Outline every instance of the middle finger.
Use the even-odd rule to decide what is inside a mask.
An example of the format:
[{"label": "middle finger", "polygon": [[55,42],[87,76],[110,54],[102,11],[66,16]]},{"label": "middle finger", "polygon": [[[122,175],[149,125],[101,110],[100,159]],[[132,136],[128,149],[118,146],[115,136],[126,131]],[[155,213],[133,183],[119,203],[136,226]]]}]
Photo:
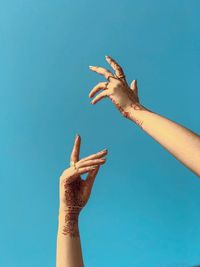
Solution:
[{"label": "middle finger", "polygon": [[90,98],[94,96],[96,93],[102,89],[106,89],[106,87],[108,83],[109,82],[102,82],[98,83],[90,92],[89,95]]},{"label": "middle finger", "polygon": [[108,152],[106,148],[105,150],[103,150],[95,154],[93,154],[84,158],[79,161],[80,162],[82,162],[88,160],[101,158],[107,154]]},{"label": "middle finger", "polygon": [[101,75],[103,75],[106,79],[110,80],[111,79],[116,79],[113,74],[113,73],[106,69],[101,67],[95,66],[89,66],[89,67],[92,71],[96,72]]}]

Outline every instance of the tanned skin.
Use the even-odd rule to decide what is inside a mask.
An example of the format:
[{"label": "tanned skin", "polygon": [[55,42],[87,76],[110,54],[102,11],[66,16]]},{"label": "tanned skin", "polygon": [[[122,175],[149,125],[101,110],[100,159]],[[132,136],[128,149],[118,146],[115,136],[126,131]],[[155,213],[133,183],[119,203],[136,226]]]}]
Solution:
[{"label": "tanned skin", "polygon": [[[132,121],[152,137],[167,150],[177,159],[198,176],[200,177],[200,136],[192,131],[183,126],[148,109],[141,104],[139,100],[138,93],[137,81],[133,80],[129,87],[122,68],[114,59],[109,56],[106,56],[106,60],[114,71],[114,73],[102,67],[96,66],[89,66],[90,70],[104,76],[107,80],[107,82],[101,82],[94,87],[89,94],[90,98],[94,97],[90,104],[95,104],[103,98],[108,97],[114,104],[124,117]],[[100,90],[104,90],[97,95],[96,95]]]}]

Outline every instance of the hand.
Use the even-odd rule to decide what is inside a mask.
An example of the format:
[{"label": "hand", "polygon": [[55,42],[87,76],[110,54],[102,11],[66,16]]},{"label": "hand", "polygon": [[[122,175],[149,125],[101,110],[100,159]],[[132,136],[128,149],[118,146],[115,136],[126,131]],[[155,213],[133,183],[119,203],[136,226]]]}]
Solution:
[{"label": "hand", "polygon": [[[90,196],[94,180],[98,172],[100,165],[104,164],[106,160],[104,157],[107,153],[107,150],[103,150],[97,153],[84,158],[79,161],[80,146],[81,142],[81,138],[79,135],[76,137],[70,161],[71,165],[72,166],[64,170],[60,178],[60,206],[69,209],[76,209],[79,211],[84,207],[88,200]],[[88,173],[87,177],[84,181],[81,177],[81,174],[86,174],[84,173]]]},{"label": "hand", "polygon": [[131,106],[135,109],[141,109],[142,107],[139,102],[137,83],[137,81],[133,80],[130,86],[128,85],[123,71],[121,67],[115,60],[108,56],[106,56],[106,59],[115,72],[115,74],[104,68],[95,66],[90,66],[91,70],[100,74],[104,76],[109,82],[101,82],[94,87],[90,92],[89,97],[92,98],[95,94],[101,90],[105,90],[98,94],[91,102],[91,104],[95,104],[102,99],[108,96],[123,116],[128,117]]}]

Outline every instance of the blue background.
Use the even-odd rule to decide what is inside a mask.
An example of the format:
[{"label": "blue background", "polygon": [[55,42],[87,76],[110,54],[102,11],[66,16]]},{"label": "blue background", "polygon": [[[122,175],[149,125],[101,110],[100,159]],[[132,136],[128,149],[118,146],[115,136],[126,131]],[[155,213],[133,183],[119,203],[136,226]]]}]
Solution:
[{"label": "blue background", "polygon": [[137,0],[110,1],[24,0],[0,0],[0,7],[0,144],[1,157],[0,162],[1,185],[0,190],[1,219],[0,224],[0,267],[51,267],[55,266],[58,213],[59,175],[68,164],[75,134],[79,133],[82,138],[81,156],[88,155],[106,147],[109,151],[107,164],[102,167],[96,180],[91,198],[80,218],[80,229],[85,266],[90,267],[130,266],[139,267],[181,267],[194,265],[200,263],[200,182],[195,175],[188,170],[145,133],[131,122],[123,118],[108,99],[103,100],[95,106],[90,105],[88,93],[97,83],[106,79],[88,69],[89,64],[109,67],[103,56],[109,55],[116,59],[123,67],[129,83],[134,79],[138,79],[139,93],[142,104],[152,110],[184,125],[196,132],[200,132],[199,100],[200,96],[199,83],[200,42],[199,17],[200,2],[196,0],[190,1],[183,0],[179,1]]}]

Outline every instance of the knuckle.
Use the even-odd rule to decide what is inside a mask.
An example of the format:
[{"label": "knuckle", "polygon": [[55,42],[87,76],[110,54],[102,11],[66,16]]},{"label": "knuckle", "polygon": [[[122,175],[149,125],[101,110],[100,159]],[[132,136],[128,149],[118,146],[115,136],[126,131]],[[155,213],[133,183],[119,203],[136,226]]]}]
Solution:
[{"label": "knuckle", "polygon": [[121,86],[122,84],[121,80],[115,79],[114,83],[113,81],[114,87],[115,88],[117,88]]}]

